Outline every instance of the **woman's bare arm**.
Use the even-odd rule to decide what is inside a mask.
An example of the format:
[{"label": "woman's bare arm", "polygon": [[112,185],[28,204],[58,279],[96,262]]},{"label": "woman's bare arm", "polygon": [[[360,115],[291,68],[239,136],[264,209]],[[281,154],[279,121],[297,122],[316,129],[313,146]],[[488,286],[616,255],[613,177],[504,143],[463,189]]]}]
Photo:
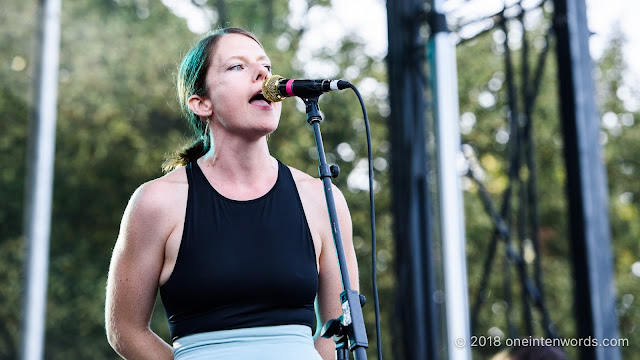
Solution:
[{"label": "woman's bare arm", "polygon": [[109,342],[116,352],[125,359],[173,359],[173,349],[151,330],[149,324],[156,298],[160,275],[164,261],[165,244],[175,225],[167,206],[166,194],[170,194],[169,184],[159,179],[145,184],[138,188],[131,198],[124,214],[118,238],[112,256],[107,284],[105,314],[106,331]]}]

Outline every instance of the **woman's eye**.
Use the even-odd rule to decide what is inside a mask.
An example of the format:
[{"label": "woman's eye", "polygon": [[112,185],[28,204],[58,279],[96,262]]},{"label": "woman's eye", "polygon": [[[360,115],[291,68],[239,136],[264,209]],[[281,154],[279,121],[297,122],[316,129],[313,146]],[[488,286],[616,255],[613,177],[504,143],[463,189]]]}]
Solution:
[{"label": "woman's eye", "polygon": [[270,65],[264,65],[265,67],[268,71],[269,72],[271,72],[272,66]]},{"label": "woman's eye", "polygon": [[243,66],[239,64],[238,65],[234,65],[229,68],[229,70],[242,70],[243,68]]}]

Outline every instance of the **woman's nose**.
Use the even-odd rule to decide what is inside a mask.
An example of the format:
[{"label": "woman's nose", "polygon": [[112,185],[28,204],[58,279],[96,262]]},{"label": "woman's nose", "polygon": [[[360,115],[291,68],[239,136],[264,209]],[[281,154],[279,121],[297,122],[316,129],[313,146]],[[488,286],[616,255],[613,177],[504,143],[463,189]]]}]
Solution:
[{"label": "woman's nose", "polygon": [[261,81],[265,79],[269,74],[268,69],[264,66],[260,64],[259,64],[255,66],[259,67],[258,68],[255,80],[257,81]]}]

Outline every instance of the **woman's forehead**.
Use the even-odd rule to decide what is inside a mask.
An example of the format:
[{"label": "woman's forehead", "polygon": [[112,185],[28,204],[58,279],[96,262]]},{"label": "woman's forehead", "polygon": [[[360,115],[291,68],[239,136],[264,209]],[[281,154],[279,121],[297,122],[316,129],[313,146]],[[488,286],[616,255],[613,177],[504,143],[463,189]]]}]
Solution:
[{"label": "woman's forehead", "polygon": [[213,57],[214,61],[223,62],[229,60],[229,59],[240,58],[247,60],[267,60],[269,59],[260,44],[250,37],[240,34],[226,34],[220,38]]}]

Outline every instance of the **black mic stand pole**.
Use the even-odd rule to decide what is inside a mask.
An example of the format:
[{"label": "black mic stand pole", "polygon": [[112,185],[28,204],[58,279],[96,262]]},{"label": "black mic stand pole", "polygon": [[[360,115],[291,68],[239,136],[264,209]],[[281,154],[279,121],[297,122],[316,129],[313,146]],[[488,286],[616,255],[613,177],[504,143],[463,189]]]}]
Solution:
[{"label": "black mic stand pole", "polygon": [[321,335],[326,338],[333,337],[336,342],[337,360],[348,360],[348,351],[353,351],[355,360],[367,360],[366,350],[368,343],[362,310],[364,299],[356,290],[352,290],[344,252],[343,246],[332,189],[331,177],[338,177],[339,170],[336,165],[331,166],[327,164],[319,126],[323,119],[320,114],[318,104],[319,97],[302,98],[306,106],[307,122],[312,125],[319,157],[319,175],[323,182],[326,201],[342,280],[343,290],[340,296],[343,312],[339,319],[330,319],[323,327]]}]

